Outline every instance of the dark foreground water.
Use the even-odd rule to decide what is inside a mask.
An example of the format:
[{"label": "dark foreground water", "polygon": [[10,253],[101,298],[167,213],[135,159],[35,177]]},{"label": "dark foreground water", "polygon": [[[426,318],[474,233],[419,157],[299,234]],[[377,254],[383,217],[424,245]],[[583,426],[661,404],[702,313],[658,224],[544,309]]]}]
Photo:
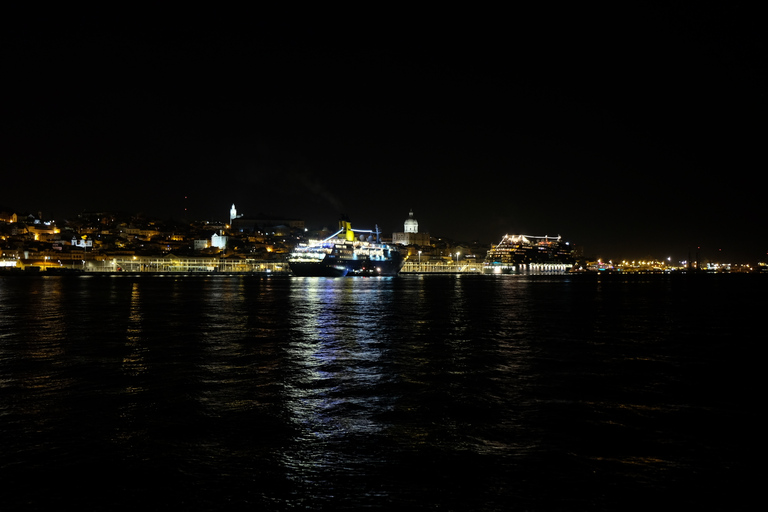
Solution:
[{"label": "dark foreground water", "polygon": [[741,508],[762,491],[765,469],[763,354],[767,275],[638,276],[401,276],[396,278],[124,277],[0,277],[0,510],[292,510],[631,510],[675,506]]}]

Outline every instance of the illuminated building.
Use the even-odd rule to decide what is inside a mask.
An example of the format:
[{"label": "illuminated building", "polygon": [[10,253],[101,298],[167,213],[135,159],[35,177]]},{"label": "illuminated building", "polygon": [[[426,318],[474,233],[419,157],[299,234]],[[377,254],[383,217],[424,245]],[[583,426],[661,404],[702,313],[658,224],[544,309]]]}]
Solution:
[{"label": "illuminated building", "polygon": [[[238,218],[237,210],[234,203],[233,203],[230,210],[230,225],[232,225],[233,224],[234,220]],[[239,215],[242,216],[242,215],[243,214]]]},{"label": "illuminated building", "polygon": [[214,233],[211,238],[211,242],[210,246],[218,248],[222,250],[226,249],[227,240],[228,242],[228,237],[224,235],[218,233]]},{"label": "illuminated building", "polygon": [[0,208],[0,222],[13,223],[18,222],[18,218],[17,214],[10,210],[11,209]]},{"label": "illuminated building", "polygon": [[405,220],[403,232],[398,232],[392,234],[392,244],[430,246],[430,237],[429,233],[418,233],[418,221],[413,217],[413,213],[412,209],[409,213],[409,218]]},{"label": "illuminated building", "polygon": [[73,237],[71,240],[71,246],[73,247],[88,248],[93,247],[93,240],[85,235],[79,237]]}]

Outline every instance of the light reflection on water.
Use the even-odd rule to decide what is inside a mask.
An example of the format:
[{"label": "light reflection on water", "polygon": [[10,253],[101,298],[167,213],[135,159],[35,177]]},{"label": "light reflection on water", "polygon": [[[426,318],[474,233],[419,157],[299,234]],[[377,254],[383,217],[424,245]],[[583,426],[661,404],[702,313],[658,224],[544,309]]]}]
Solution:
[{"label": "light reflection on water", "polygon": [[385,369],[379,362],[385,349],[377,323],[386,303],[392,301],[392,290],[383,279],[367,279],[363,281],[315,278],[305,278],[291,287],[290,294],[292,332],[284,350],[289,373],[284,392],[286,411],[297,428],[291,446],[283,453],[282,460],[295,474],[295,479],[304,485],[330,484],[327,472],[332,468],[343,473],[365,471],[365,466],[371,463],[371,452],[350,450],[349,443],[379,435],[385,425],[377,417],[390,408],[391,396],[382,396],[381,382],[393,378],[384,374]]},{"label": "light reflection on water", "polygon": [[[736,431],[724,418],[749,418],[750,413],[733,405],[747,402],[724,390],[749,389],[751,372],[737,371],[721,346],[741,343],[763,305],[746,302],[728,282],[715,282],[717,294],[668,278],[647,282],[561,277],[401,276],[397,278],[42,278],[0,280],[0,434],[3,443],[0,476],[11,488],[32,489],[43,479],[56,481],[48,495],[5,494],[0,503],[15,509],[31,500],[42,508],[65,502],[73,487],[99,486],[100,505],[146,505],[153,491],[165,491],[155,505],[207,509],[224,502],[278,510],[296,508],[385,508],[389,505],[503,511],[512,502],[529,509],[612,509],[626,493],[649,492],[649,497],[672,497],[670,478],[689,492],[700,488],[692,473],[717,475],[722,464],[740,470],[742,461],[732,455],[733,439],[723,446],[711,442]],[[703,305],[728,317],[727,327],[702,311]],[[721,388],[711,384],[708,375],[719,372],[730,377]],[[559,496],[547,495],[555,481]]]}]

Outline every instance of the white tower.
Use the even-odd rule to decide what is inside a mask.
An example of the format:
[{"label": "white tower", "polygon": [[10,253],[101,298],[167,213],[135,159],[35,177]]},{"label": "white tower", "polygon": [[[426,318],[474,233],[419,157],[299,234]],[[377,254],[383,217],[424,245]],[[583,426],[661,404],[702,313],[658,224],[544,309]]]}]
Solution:
[{"label": "white tower", "polygon": [[230,226],[233,222],[233,220],[237,218],[237,211],[234,203],[233,202],[230,212]]},{"label": "white tower", "polygon": [[413,217],[413,212],[414,211],[410,210],[409,217],[404,223],[404,233],[418,233],[418,223]]}]

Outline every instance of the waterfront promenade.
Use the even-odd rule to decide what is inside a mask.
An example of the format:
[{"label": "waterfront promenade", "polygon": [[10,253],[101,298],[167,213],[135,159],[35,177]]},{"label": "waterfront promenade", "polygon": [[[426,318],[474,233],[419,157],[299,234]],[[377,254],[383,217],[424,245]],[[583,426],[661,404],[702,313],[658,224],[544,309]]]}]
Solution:
[{"label": "waterfront promenade", "polygon": [[[181,257],[169,255],[163,257],[153,256],[118,256],[84,260],[78,259],[65,260],[55,259],[30,259],[10,260],[2,267],[8,270],[35,272],[44,272],[49,274],[74,272],[91,273],[180,273],[184,274],[199,273],[247,274],[254,273],[291,274],[287,262],[278,260],[260,260],[245,258]],[[482,274],[484,267],[483,262],[471,261],[458,262],[434,261],[405,261],[400,274]],[[563,265],[530,265],[524,270],[537,273],[564,272],[569,269]]]},{"label": "waterfront promenade", "polygon": [[4,265],[6,269],[55,273],[61,272],[106,273],[216,273],[290,273],[287,262],[275,260],[258,260],[246,258],[188,257],[179,257],[172,255],[160,256],[112,256],[89,259],[23,259],[8,261],[14,265]]}]

